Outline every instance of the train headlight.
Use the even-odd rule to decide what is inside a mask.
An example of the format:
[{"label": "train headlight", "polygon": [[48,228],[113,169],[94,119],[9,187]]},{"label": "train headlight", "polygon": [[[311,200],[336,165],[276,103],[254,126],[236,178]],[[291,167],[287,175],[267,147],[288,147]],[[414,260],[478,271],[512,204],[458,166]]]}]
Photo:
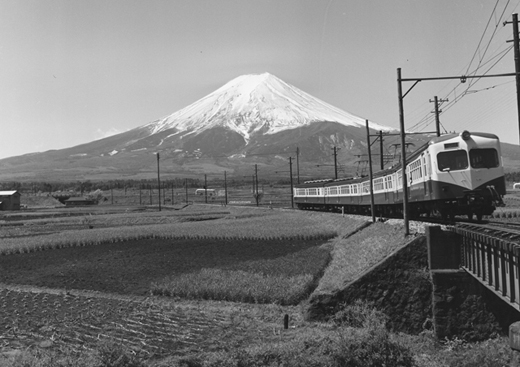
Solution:
[{"label": "train headlight", "polygon": [[469,140],[471,136],[471,133],[468,131],[466,130],[462,132],[461,136],[463,140]]}]

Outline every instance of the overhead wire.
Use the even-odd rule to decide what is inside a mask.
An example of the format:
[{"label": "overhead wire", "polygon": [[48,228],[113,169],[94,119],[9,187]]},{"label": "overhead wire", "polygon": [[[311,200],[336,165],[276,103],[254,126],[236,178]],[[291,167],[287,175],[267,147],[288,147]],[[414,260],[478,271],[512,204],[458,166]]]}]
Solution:
[{"label": "overhead wire", "polygon": [[[496,12],[499,1],[497,0],[493,9],[474,53],[466,69],[465,75],[476,75],[484,67],[497,58],[499,58],[482,75],[486,75],[509,53],[513,46],[508,47],[504,50],[499,51],[495,50],[490,58],[484,61],[486,55],[492,42],[495,37],[498,30],[498,26],[502,20],[510,2],[509,0],[503,9],[492,33],[485,47],[483,52],[480,52],[479,59],[477,66],[470,72],[471,66],[473,63],[480,50],[490,24],[494,16],[496,20]],[[452,107],[468,94],[471,89],[481,78],[471,78],[460,93],[459,91],[462,83],[458,83],[443,97],[440,99],[449,99],[448,104],[443,108],[442,113],[444,113]],[[422,131],[435,120],[430,111],[426,115],[419,119],[417,123],[410,128],[411,131]],[[448,96],[455,95],[450,99]],[[518,7],[519,3],[514,8]]]}]

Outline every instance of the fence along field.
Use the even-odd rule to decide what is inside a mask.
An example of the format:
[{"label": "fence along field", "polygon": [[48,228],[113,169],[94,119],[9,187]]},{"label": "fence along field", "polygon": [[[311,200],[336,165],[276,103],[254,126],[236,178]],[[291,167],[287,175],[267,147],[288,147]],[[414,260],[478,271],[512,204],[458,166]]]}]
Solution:
[{"label": "fence along field", "polygon": [[[23,226],[13,226],[20,231],[2,239],[0,249],[0,282],[62,290],[51,294],[44,292],[28,293],[22,289],[5,287],[0,293],[0,304],[4,329],[10,337],[9,342],[16,346],[15,335],[24,335],[29,339],[53,338],[56,344],[86,345],[93,348],[99,339],[115,337],[131,341],[129,345],[150,354],[163,353],[174,346],[189,348],[190,337],[175,334],[174,320],[180,309],[165,312],[137,300],[120,301],[116,298],[93,297],[74,293],[73,289],[140,295],[153,293],[176,297],[233,300],[241,302],[272,302],[282,304],[293,304],[305,297],[328,262],[330,249],[322,245],[330,238],[354,230],[359,222],[346,222],[345,218],[317,213],[287,212],[238,208],[217,208],[213,209],[189,207],[182,211],[150,212],[96,215],[88,216],[88,227],[83,217],[70,217],[26,219]],[[199,317],[199,329],[208,334],[207,329],[222,330],[222,320]],[[171,327],[170,337],[164,336],[158,345],[154,340],[163,327]],[[236,279],[244,279],[249,286],[245,291],[242,286],[225,288]],[[25,229],[33,226],[44,231],[40,235],[37,229],[29,233]],[[191,342],[201,342],[200,336],[194,333]],[[164,224],[148,224],[156,220]],[[53,226],[60,229],[52,234]],[[269,292],[270,287],[279,291]]]},{"label": "fence along field", "polygon": [[[258,192],[258,206],[285,207],[291,207],[291,193],[290,186],[259,185],[258,190],[248,185],[232,186],[227,186],[227,198],[226,195],[226,190],[223,185],[217,186],[208,186],[208,195],[206,195],[200,187],[189,187],[187,191],[184,187],[175,187],[166,183],[162,188],[160,193],[161,205],[165,206],[182,205],[188,202],[193,203],[226,204],[226,197],[229,205],[257,205],[255,192]],[[156,185],[150,187],[121,189],[101,190],[101,196],[100,205],[131,205],[154,206],[158,207],[159,203],[159,192]],[[30,201],[30,198],[36,196],[67,196],[66,192],[54,193],[36,193],[28,191],[22,191],[22,200]],[[76,196],[90,195],[86,192],[82,193],[76,192],[69,195]]]}]

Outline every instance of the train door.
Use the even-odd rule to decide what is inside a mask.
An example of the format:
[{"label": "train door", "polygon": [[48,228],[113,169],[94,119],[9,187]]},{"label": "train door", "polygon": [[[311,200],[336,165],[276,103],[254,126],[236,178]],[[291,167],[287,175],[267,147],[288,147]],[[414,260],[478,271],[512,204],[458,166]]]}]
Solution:
[{"label": "train door", "polygon": [[424,197],[428,199],[430,198],[430,192],[428,189],[428,183],[430,180],[430,174],[428,170],[428,166],[427,162],[428,160],[426,159],[428,152],[426,151],[425,153],[421,155],[422,170],[423,176],[423,181]]}]

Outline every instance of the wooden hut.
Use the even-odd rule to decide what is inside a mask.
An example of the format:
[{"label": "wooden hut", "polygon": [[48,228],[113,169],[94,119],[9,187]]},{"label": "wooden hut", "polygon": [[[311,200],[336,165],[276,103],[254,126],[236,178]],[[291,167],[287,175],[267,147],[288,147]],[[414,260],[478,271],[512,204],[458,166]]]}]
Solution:
[{"label": "wooden hut", "polygon": [[20,210],[21,205],[20,204],[20,199],[21,195],[18,191],[14,190],[9,190],[11,191],[0,191],[0,210]]}]

